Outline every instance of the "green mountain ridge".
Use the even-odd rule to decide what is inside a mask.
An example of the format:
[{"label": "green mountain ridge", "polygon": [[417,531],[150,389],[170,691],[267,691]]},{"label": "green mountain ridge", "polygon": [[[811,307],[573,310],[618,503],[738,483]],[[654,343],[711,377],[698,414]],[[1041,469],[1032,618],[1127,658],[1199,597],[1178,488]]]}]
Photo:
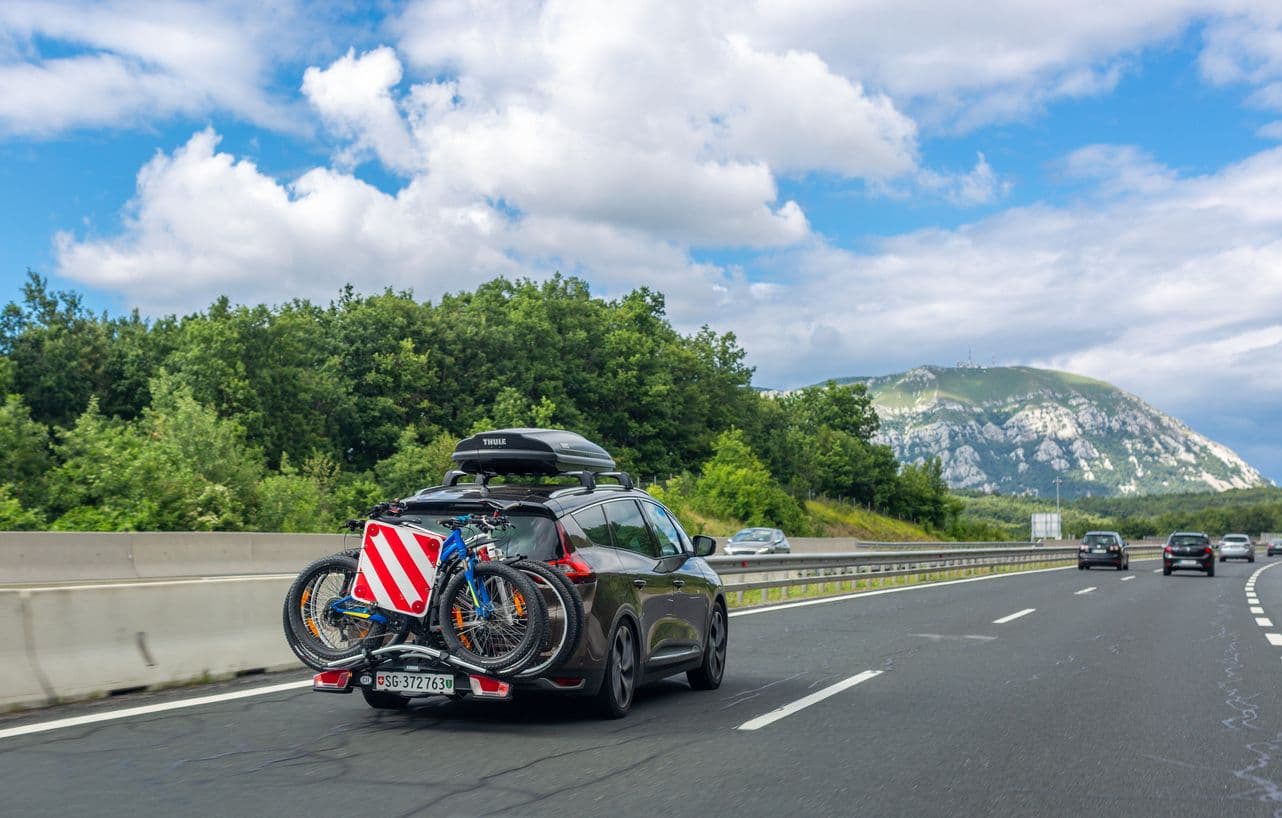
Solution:
[{"label": "green mountain ridge", "polygon": [[1214,491],[1270,485],[1269,481],[1229,448],[1207,438],[1140,399],[1108,383],[1076,374],[1028,367],[949,367],[923,366],[890,376],[838,379],[838,383],[866,383],[882,423],[878,441],[891,445],[900,461],[917,462],[936,456],[942,460],[944,477],[952,488],[1007,494],[1054,495],[1058,478],[1062,497]]}]

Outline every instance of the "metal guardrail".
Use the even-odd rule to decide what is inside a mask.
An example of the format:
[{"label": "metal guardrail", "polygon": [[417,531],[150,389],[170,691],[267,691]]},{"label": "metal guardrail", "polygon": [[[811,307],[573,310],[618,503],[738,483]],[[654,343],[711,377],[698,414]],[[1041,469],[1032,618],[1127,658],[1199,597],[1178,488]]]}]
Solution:
[{"label": "metal guardrail", "polygon": [[[940,573],[963,575],[996,568],[1013,567],[1018,570],[1049,563],[1070,563],[1076,560],[1077,546],[1044,547],[1027,545],[1022,547],[982,548],[976,547],[854,552],[818,554],[781,554],[746,556],[713,556],[707,561],[726,581],[726,590],[738,593],[741,602],[743,592],[795,586],[821,585]],[[1161,545],[1145,546],[1134,545],[1129,548],[1130,559],[1146,559],[1160,554]]]}]

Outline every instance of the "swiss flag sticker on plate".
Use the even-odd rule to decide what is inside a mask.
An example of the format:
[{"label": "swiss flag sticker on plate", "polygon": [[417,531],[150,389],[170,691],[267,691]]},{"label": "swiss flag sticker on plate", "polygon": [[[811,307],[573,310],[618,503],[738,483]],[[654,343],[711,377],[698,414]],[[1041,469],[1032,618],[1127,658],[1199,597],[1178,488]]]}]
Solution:
[{"label": "swiss flag sticker on plate", "polygon": [[357,576],[351,595],[358,600],[389,610],[417,617],[423,616],[429,603],[438,560],[444,539],[436,534],[370,520],[365,526]]}]

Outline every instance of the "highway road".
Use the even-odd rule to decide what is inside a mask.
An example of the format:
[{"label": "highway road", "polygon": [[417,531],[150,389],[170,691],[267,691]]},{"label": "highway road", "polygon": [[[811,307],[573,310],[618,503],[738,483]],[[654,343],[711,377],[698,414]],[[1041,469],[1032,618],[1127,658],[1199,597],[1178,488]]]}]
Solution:
[{"label": "highway road", "polygon": [[[1134,562],[1132,572],[1056,570],[862,595],[855,599],[741,612],[732,617],[729,670],[721,690],[697,693],[676,679],[643,691],[628,719],[592,720],[573,699],[525,698],[504,705],[435,700],[404,713],[370,711],[358,696],[323,695],[292,687],[257,693],[301,679],[300,673],[59,708],[0,719],[0,777],[6,815],[599,815],[1096,815],[1141,816],[1282,815],[1282,567],[1266,560],[1218,565],[1218,575],[1154,573],[1155,561]],[[123,707],[146,710],[138,715],[45,730],[55,719],[115,717]],[[182,707],[185,700],[226,694],[243,697]]]}]

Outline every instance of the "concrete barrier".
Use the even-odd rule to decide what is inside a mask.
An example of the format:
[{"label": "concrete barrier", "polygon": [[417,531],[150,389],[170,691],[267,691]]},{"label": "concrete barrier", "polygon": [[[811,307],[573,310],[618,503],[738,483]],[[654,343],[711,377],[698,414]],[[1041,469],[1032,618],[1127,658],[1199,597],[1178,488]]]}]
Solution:
[{"label": "concrete barrier", "polygon": [[361,544],[357,536],[345,538],[336,534],[276,534],[254,533],[250,536],[250,559],[247,573],[259,574],[282,573],[295,573],[314,560],[347,548],[357,548]]},{"label": "concrete barrier", "polygon": [[15,605],[25,602],[31,627],[30,642],[34,652],[33,683],[6,677],[0,703],[26,705],[108,694],[113,691],[170,684],[258,669],[275,669],[300,666],[283,639],[280,609],[289,577],[248,577],[239,579],[130,583],[0,592],[0,610],[11,611]]},{"label": "concrete barrier", "polygon": [[0,711],[13,706],[42,702],[53,692],[44,685],[39,669],[33,662],[33,653],[31,639],[33,632],[25,595],[18,592],[0,593]]},{"label": "concrete barrier", "polygon": [[[34,585],[90,581],[294,573],[313,560],[344,548],[344,537],[336,534],[280,534],[241,532],[137,532],[133,533],[47,532],[0,532],[0,585]],[[358,545],[352,538],[349,548]]]},{"label": "concrete barrier", "polygon": [[0,584],[23,584],[56,581],[75,581],[137,578],[132,555],[134,533],[4,532],[0,534]]}]

